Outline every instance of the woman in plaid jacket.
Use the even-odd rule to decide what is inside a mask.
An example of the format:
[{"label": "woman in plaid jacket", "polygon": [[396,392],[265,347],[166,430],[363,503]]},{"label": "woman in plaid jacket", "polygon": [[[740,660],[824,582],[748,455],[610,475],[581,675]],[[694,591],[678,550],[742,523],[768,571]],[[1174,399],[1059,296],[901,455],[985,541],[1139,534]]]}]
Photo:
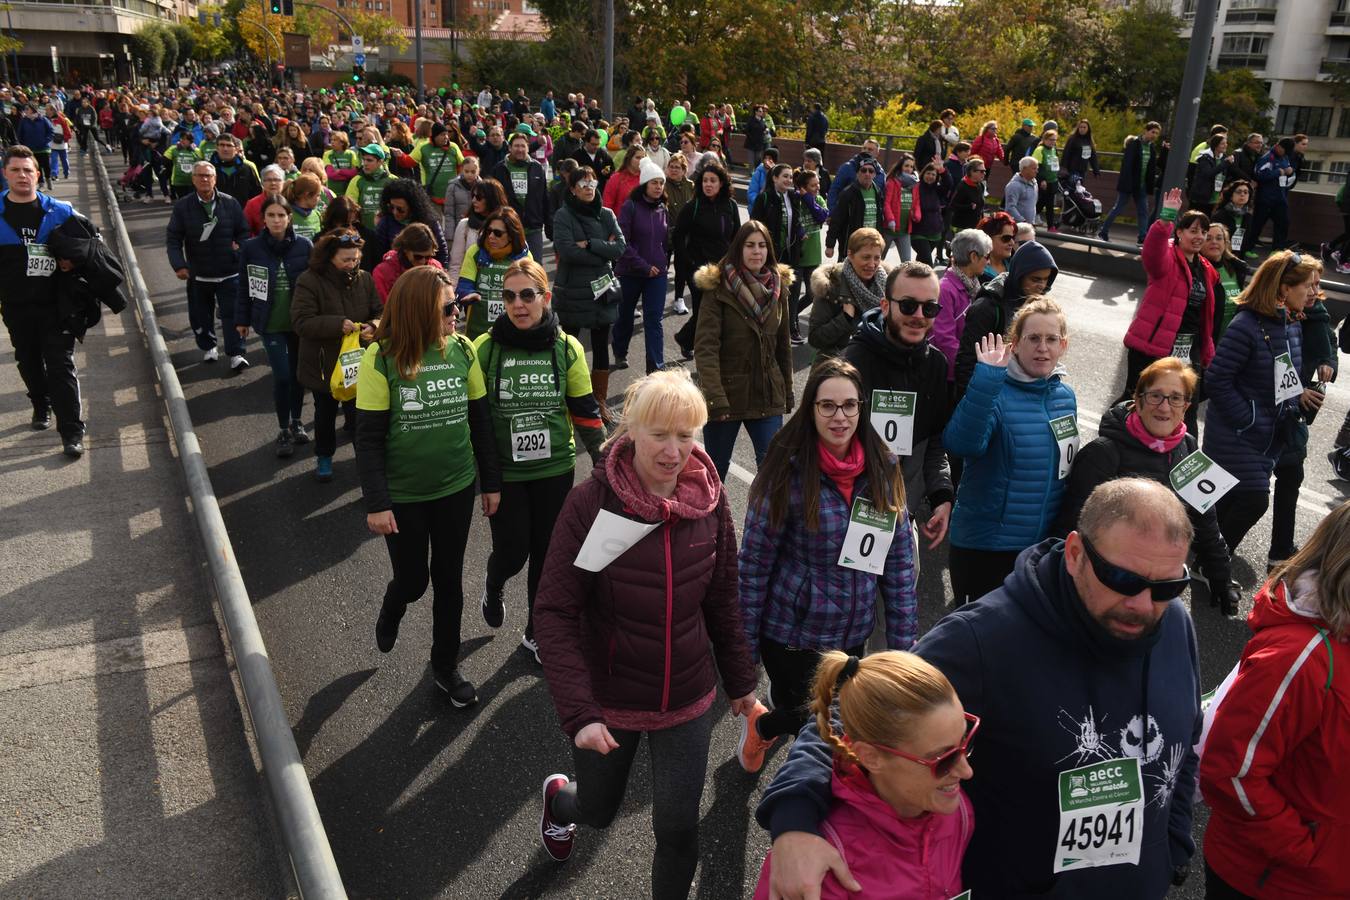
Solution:
[{"label": "woman in plaid jacket", "polygon": [[837,358],[823,358],[814,368],[805,386],[803,403],[774,439],[752,485],[739,560],[740,610],[752,654],[768,671],[772,712],[759,704],[743,722],[738,754],[743,769],[758,772],[765,751],[780,735],[797,733],[804,721],[819,651],[837,649],[861,656],[874,624],[878,586],[885,604],[887,646],[907,651],[917,637],[914,546],[905,505],[902,469],[863,414],[861,375],[852,364]]}]

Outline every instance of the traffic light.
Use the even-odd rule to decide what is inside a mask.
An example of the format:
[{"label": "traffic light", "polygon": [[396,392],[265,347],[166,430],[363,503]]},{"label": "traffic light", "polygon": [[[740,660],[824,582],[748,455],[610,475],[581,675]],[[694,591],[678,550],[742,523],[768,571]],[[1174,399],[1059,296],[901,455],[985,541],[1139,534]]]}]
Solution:
[{"label": "traffic light", "polygon": [[282,7],[282,0],[270,0],[270,12],[274,15],[281,15]]},{"label": "traffic light", "polygon": [[354,64],[353,66],[352,81],[359,84],[363,82],[365,77],[365,68],[364,64]]},{"label": "traffic light", "polygon": [[270,0],[270,10],[271,14],[275,15],[294,16],[294,5],[293,0]]}]

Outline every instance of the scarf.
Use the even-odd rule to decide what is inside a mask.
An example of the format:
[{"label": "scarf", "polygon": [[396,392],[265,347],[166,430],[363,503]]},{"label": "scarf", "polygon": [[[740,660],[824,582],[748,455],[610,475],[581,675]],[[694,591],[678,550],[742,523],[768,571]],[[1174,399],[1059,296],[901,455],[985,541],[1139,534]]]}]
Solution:
[{"label": "scarf", "polygon": [[763,272],[752,275],[740,267],[727,263],[723,268],[724,283],[731,293],[739,299],[746,312],[760,325],[764,324],[778,299],[780,290],[780,283],[777,270],[773,267],[767,267]]},{"label": "scarf", "polygon": [[539,351],[551,349],[557,342],[559,331],[559,323],[556,313],[551,309],[546,309],[540,322],[528,329],[522,330],[516,327],[508,315],[501,315],[493,322],[490,330],[493,341],[509,347],[530,351]]},{"label": "scarf", "polygon": [[1177,429],[1169,436],[1162,438],[1157,437],[1148,431],[1137,411],[1132,411],[1126,416],[1125,423],[1127,431],[1146,448],[1159,453],[1169,453],[1183,440],[1187,433],[1187,429],[1184,421],[1178,423]]},{"label": "scarf", "polygon": [[967,293],[968,300],[972,302],[982,286],[978,279],[968,276],[957,267],[953,266],[949,269],[959,278]]},{"label": "scarf", "polygon": [[485,240],[481,247],[481,252],[494,261],[500,261],[509,257],[515,252],[513,247],[509,244],[498,250],[494,250],[486,246]]},{"label": "scarf", "polygon": [[564,202],[576,215],[592,218],[598,218],[602,207],[600,193],[597,189],[595,198],[589,204],[582,201],[569,190],[565,195]]},{"label": "scarf", "polygon": [[879,307],[884,290],[884,284],[879,284],[875,273],[872,278],[865,282],[854,269],[850,260],[845,260],[841,265],[841,273],[845,283],[853,296],[869,309]]},{"label": "scarf", "polygon": [[863,472],[865,465],[865,459],[862,443],[855,434],[843,459],[836,458],[826,447],[822,441],[817,440],[818,463],[821,472],[829,478],[839,490],[847,503],[852,504],[854,483]]}]

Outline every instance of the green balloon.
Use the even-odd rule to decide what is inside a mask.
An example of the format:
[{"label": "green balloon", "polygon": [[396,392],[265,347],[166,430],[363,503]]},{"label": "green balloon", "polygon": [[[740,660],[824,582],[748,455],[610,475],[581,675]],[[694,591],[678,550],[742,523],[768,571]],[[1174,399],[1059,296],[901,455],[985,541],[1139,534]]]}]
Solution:
[{"label": "green balloon", "polygon": [[446,89],[442,87],[438,89],[438,95],[443,97],[446,93]]},{"label": "green balloon", "polygon": [[681,105],[672,107],[669,118],[672,125],[677,127],[683,123],[687,116],[687,110]]},{"label": "green balloon", "polygon": [[455,90],[459,90],[460,87],[458,83],[453,83],[452,85],[452,89]]},{"label": "green balloon", "polygon": [[602,147],[606,146],[608,142],[609,138],[607,130],[603,129],[598,129],[598,133],[600,138],[600,143]]}]

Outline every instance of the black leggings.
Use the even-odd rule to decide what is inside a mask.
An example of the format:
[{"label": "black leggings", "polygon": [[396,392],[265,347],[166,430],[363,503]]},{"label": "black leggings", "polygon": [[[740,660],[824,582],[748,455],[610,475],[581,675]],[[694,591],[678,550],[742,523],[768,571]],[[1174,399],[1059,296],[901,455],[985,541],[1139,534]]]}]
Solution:
[{"label": "black leggings", "polygon": [[921,262],[931,266],[933,262],[934,247],[940,247],[942,240],[941,235],[926,235],[912,234],[911,242],[917,258]]},{"label": "black leggings", "polygon": [[503,483],[498,511],[489,520],[492,537],[492,549],[487,564],[487,580],[489,587],[498,590],[528,562],[527,585],[527,622],[524,635],[533,638],[533,608],[539,582],[554,526],[574,481],[574,468],[564,473],[529,481]]},{"label": "black leggings", "polygon": [[355,400],[337,401],[328,391],[313,391],[315,412],[314,419],[314,439],[316,456],[333,456],[336,449],[336,419],[340,407],[346,417],[350,419],[355,416]]},{"label": "black leggings", "polygon": [[437,671],[449,672],[456,666],[460,647],[463,601],[462,578],[463,562],[471,524],[475,490],[471,487],[435,500],[411,503],[393,503],[392,510],[398,531],[385,537],[393,572],[383,600],[382,612],[394,622],[401,621],[408,604],[421,599],[430,581],[433,591],[433,639],[430,660]]},{"label": "black leggings", "polygon": [[[1350,214],[1342,214],[1343,228],[1343,232],[1327,244],[1327,248],[1329,252],[1340,251],[1343,256],[1348,245],[1350,245]],[[1344,259],[1340,261],[1344,264],[1350,264],[1350,260]]]},{"label": "black leggings", "polygon": [[1269,501],[1269,490],[1247,490],[1235,488],[1217,501],[1215,511],[1218,525],[1231,556],[1236,556],[1238,547],[1246,535],[1265,514]]},{"label": "black leggings", "polygon": [[679,265],[675,265],[674,270],[673,288],[675,300],[680,300],[683,296],[685,287],[689,286],[692,292],[692,283],[693,271]]},{"label": "black leggings", "polygon": [[1001,587],[1006,577],[1013,572],[1020,551],[983,550],[958,547],[952,543],[949,555],[949,569],[953,593],[956,605],[972,602]]},{"label": "black leggings", "polygon": [[1037,210],[1042,213],[1047,228],[1055,228],[1057,224],[1055,203],[1056,197],[1056,186],[1054,181],[1047,181],[1045,189],[1038,189]]},{"label": "black leggings", "polygon": [[[770,739],[783,735],[795,735],[810,716],[809,707],[813,697],[812,689],[821,651],[793,648],[771,641],[760,639],[760,656],[770,681],[769,694],[773,709],[758,720],[757,730],[761,738]],[[848,654],[860,657],[864,655],[865,645],[861,644],[845,650]]]},{"label": "black leggings", "polygon": [[[652,783],[652,821],[656,841],[652,869],[652,895],[655,900],[686,900],[698,861],[698,830],[701,797],[705,781],[710,735],[717,716],[711,708],[696,719],[671,728],[646,732],[651,761]],[[631,769],[643,732],[609,728],[619,747],[605,755],[574,747],[573,755],[576,778],[553,797],[551,815],[560,824],[578,823],[597,828],[609,827],[621,805]]]},{"label": "black leggings", "polygon": [[1206,863],[1205,868],[1205,900],[1253,900],[1255,899],[1239,891],[1226,882]]},{"label": "black leggings", "polygon": [[1274,470],[1274,486],[1272,506],[1272,527],[1269,554],[1271,559],[1281,560],[1293,555],[1295,548],[1294,540],[1298,498],[1304,478],[1304,466],[1305,456],[1299,454],[1297,460],[1281,460]]},{"label": "black leggings", "polygon": [[49,150],[47,151],[38,151],[33,154],[39,167],[40,180],[50,185],[51,177],[51,154]]},{"label": "black leggings", "polygon": [[702,291],[691,282],[689,286],[690,294],[690,303],[691,313],[685,323],[675,335],[676,344],[684,350],[693,351],[701,302]]}]

